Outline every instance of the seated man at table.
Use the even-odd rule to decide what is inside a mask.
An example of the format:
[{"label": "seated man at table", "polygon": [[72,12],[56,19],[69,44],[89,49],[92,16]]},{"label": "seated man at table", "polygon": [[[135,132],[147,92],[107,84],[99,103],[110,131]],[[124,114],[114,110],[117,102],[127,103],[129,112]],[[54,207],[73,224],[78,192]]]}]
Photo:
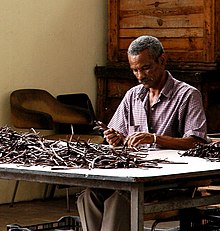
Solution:
[{"label": "seated man at table", "polygon": [[[128,58],[130,67],[140,84],[132,88],[127,92],[108,125],[108,129],[103,132],[107,142],[114,146],[126,144],[130,147],[136,147],[140,145],[156,146],[160,148],[185,150],[193,147],[198,143],[202,143],[207,142],[206,136],[207,131],[206,126],[206,119],[202,102],[201,93],[195,88],[183,82],[176,80],[165,67],[166,63],[166,57],[163,46],[157,38],[150,36],[141,36],[132,42],[128,49]],[[130,230],[130,205],[128,193],[120,191],[93,189],[87,188],[79,197],[77,202],[78,208],[84,231],[126,231]]]}]

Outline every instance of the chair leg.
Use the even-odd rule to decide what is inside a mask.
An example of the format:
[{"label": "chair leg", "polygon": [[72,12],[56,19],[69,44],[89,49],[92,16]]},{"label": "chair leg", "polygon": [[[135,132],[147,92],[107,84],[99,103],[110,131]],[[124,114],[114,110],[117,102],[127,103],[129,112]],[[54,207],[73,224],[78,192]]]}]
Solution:
[{"label": "chair leg", "polygon": [[47,195],[49,186],[48,182],[45,186],[44,195],[43,196],[43,200],[46,200],[47,199]]},{"label": "chair leg", "polygon": [[[67,187],[63,186],[66,188],[66,204],[68,212],[70,212],[70,204],[69,193],[69,189],[68,185]],[[58,187],[60,186],[58,185],[53,184],[52,187],[51,191],[50,192],[49,199],[52,199],[54,196],[54,194],[57,186]],[[46,184],[45,190],[44,193],[44,201],[47,197],[48,189],[49,188],[49,184]]]},{"label": "chair leg", "polygon": [[52,184],[51,191],[50,192],[49,199],[53,199],[57,185],[56,184]]},{"label": "chair leg", "polygon": [[19,184],[19,180],[16,180],[16,181],[13,194],[11,202],[10,207],[13,207],[14,203],[14,201],[17,191]]},{"label": "chair leg", "polygon": [[69,193],[69,187],[67,187],[66,190],[66,197],[67,209],[69,213],[70,211],[70,206]]}]

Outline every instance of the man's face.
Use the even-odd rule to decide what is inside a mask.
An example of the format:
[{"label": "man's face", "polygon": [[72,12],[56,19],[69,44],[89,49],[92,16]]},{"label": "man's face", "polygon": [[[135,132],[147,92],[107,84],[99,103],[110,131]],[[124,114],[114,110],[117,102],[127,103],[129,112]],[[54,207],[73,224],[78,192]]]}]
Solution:
[{"label": "man's face", "polygon": [[154,60],[149,53],[148,49],[146,49],[137,55],[128,55],[129,64],[131,69],[138,80],[139,82],[143,84],[145,88],[157,88],[159,85],[163,77],[165,68],[165,58],[163,54],[159,57],[158,61]]}]

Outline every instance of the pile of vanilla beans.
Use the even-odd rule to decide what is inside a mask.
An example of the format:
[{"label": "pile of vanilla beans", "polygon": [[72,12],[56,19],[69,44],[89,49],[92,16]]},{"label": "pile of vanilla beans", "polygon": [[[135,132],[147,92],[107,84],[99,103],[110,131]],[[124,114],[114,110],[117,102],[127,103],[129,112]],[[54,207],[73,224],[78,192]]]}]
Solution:
[{"label": "pile of vanilla beans", "polygon": [[203,158],[212,161],[220,161],[220,143],[218,142],[212,142],[214,143],[205,144],[201,144],[201,143],[196,145],[195,148],[190,149],[182,153],[181,152],[181,156],[190,156]]},{"label": "pile of vanilla beans", "polygon": [[10,163],[28,166],[35,166],[39,165],[44,166],[56,166],[70,168],[90,168],[88,169],[97,168],[159,168],[158,163],[173,163],[169,161],[158,159],[146,160],[147,152],[140,154],[139,150],[132,150],[127,147],[123,147],[115,149],[107,145],[97,144],[91,143],[87,141],[77,140],[72,140],[67,142],[61,141],[44,139],[37,133],[33,129],[25,133],[19,133],[6,126],[0,128],[0,163]]}]

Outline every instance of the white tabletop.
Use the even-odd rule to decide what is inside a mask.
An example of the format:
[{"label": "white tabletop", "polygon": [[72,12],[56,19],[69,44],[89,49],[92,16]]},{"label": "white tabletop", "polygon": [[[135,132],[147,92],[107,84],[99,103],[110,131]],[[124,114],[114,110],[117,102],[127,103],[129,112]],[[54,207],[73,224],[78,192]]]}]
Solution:
[{"label": "white tabletop", "polygon": [[164,159],[175,162],[168,164],[158,164],[158,168],[149,168],[145,169],[139,168],[131,168],[127,169],[123,168],[111,169],[72,169],[74,168],[56,170],[52,170],[50,166],[32,166],[28,167],[20,165],[14,164],[0,164],[0,173],[3,172],[25,173],[36,174],[48,174],[56,176],[64,176],[68,178],[74,177],[87,179],[85,178],[120,181],[131,182],[135,182],[137,177],[139,181],[140,180],[147,181],[155,177],[164,177],[168,176],[177,177],[182,177],[182,175],[189,176],[193,175],[214,174],[219,171],[220,174],[220,162],[212,162],[201,158],[195,157],[181,157],[180,151],[176,150],[156,150],[154,151],[148,151],[146,159],[150,160],[153,159]]}]

